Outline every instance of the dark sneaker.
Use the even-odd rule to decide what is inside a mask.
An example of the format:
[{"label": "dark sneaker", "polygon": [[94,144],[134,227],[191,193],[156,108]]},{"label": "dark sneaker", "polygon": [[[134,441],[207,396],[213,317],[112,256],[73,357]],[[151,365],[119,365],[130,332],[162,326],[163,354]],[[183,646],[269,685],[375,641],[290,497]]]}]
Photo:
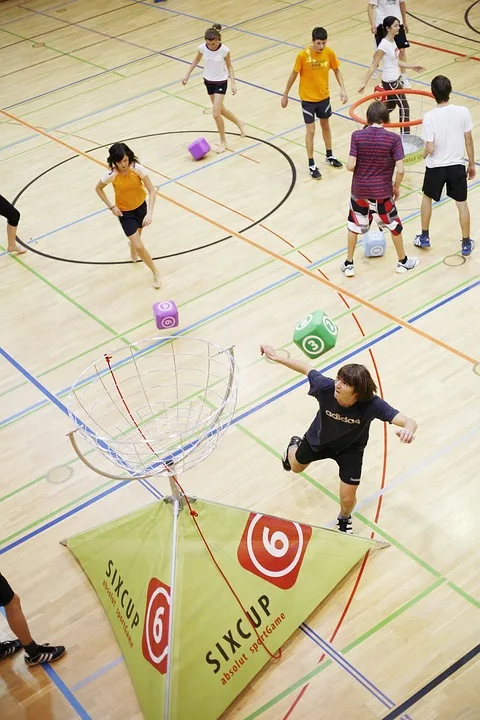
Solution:
[{"label": "dark sneaker", "polygon": [[292,436],[282,458],[282,466],[285,471],[290,471],[291,467],[290,463],[288,459],[288,454],[290,447],[299,445],[301,441],[301,438],[297,436]]},{"label": "dark sneaker", "polygon": [[34,665],[54,662],[63,656],[65,652],[65,646],[52,646],[45,644],[38,647],[39,652],[32,656],[25,653],[25,661],[27,665]]},{"label": "dark sneaker", "polygon": [[325,162],[331,166],[336,168],[340,168],[344,166],[343,165],[334,155],[330,155],[325,157]]},{"label": "dark sneaker", "polygon": [[345,519],[341,518],[337,518],[337,530],[349,534],[353,534],[352,521],[351,516],[349,516],[349,517]]},{"label": "dark sneaker", "polygon": [[309,169],[311,177],[315,179],[321,179],[322,175],[315,164],[309,166]]},{"label": "dark sneaker", "polygon": [[19,640],[14,640],[12,641],[5,641],[0,643],[0,659],[2,659],[12,655],[22,649],[22,645]]},{"label": "dark sneaker", "polygon": [[413,243],[413,244],[418,247],[423,248],[430,248],[431,246],[430,242],[429,237],[426,236],[422,234],[419,234],[415,236]]},{"label": "dark sneaker", "polygon": [[475,247],[475,244],[473,240],[469,239],[466,239],[462,240],[462,256],[466,257],[470,255],[472,251]]}]

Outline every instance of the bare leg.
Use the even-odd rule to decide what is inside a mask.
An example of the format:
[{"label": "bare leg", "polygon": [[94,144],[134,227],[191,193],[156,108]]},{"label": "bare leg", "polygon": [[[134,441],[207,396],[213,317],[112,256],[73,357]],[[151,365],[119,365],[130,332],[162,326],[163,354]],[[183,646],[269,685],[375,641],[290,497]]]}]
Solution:
[{"label": "bare leg", "polygon": [[332,137],[330,125],[328,118],[320,118],[320,123],[322,134],[326,149],[332,149]]},{"label": "bare leg", "polygon": [[[356,246],[358,237],[358,234],[353,232],[349,230],[347,237],[347,262],[353,262],[353,259]],[[403,255],[402,258],[403,260]]]},{"label": "bare leg", "polygon": [[432,199],[427,196],[428,195],[423,194],[421,205],[421,230],[429,230],[430,223],[432,211]]},{"label": "bare leg", "polygon": [[340,481],[339,495],[340,499],[340,512],[343,518],[349,518],[356,504],[356,494],[358,485],[351,485],[344,482]]},{"label": "bare leg", "polygon": [[240,134],[243,137],[245,137],[245,131],[244,127],[245,123],[237,118],[233,113],[223,106],[222,105],[221,115],[234,124],[239,128]]},{"label": "bare leg", "polygon": [[20,598],[15,594],[11,601],[5,606],[5,610],[6,618],[10,628],[14,634],[20,641],[24,647],[30,645],[33,641],[27,622],[21,607]]},{"label": "bare leg", "polygon": [[307,153],[308,159],[313,158],[314,154],[314,146],[315,126],[315,122],[309,123],[305,125],[306,133],[305,138],[305,142]]},{"label": "bare leg", "polygon": [[151,271],[153,275],[153,284],[155,288],[160,288],[160,280],[158,271],[154,262],[151,256],[145,247],[141,238],[141,230],[139,230],[133,235],[129,236],[130,246],[135,250],[138,255]]},{"label": "bare leg", "polygon": [[462,233],[462,238],[470,238],[470,214],[468,206],[467,201],[461,201],[463,202],[456,201],[456,203],[459,215],[459,219]]},{"label": "bare leg", "polygon": [[404,247],[402,234],[395,235],[392,233],[391,235],[394,246],[398,256],[398,260],[403,260],[406,255]]},{"label": "bare leg", "polygon": [[217,126],[220,138],[220,142],[216,149],[216,153],[222,153],[225,151],[226,147],[225,124],[222,115],[224,96],[217,93],[210,96],[213,107],[212,113]]},{"label": "bare leg", "polygon": [[7,248],[8,252],[15,252],[18,254],[24,254],[26,251],[26,249],[16,243],[16,236],[17,226],[13,226],[7,223]]}]

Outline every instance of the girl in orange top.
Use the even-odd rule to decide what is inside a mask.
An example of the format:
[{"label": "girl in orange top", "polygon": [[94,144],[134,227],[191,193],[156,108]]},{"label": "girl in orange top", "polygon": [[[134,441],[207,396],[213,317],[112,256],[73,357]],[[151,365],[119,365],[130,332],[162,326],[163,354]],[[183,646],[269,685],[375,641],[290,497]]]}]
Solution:
[{"label": "girl in orange top", "polygon": [[[107,159],[110,171],[103,176],[96,186],[96,192],[108,208],[119,220],[125,234],[129,239],[131,259],[134,263],[141,259],[153,273],[153,287],[160,288],[160,281],[158,271],[151,256],[145,247],[141,238],[143,228],[151,224],[156,197],[156,190],[148,176],[146,168],[140,165],[132,150],[124,143],[116,143],[109,148],[109,155]],[[109,184],[113,184],[115,202],[112,206],[103,189]],[[148,192],[148,208],[145,199],[146,195],[145,188]]]}]

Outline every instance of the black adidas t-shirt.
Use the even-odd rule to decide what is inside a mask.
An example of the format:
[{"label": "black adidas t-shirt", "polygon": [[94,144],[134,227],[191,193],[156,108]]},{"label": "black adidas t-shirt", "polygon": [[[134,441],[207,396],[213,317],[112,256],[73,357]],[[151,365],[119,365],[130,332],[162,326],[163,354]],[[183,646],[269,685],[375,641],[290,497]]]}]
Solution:
[{"label": "black adidas t-shirt", "polygon": [[399,412],[378,396],[374,396],[370,401],[358,402],[349,407],[343,407],[336,400],[334,396],[335,381],[323,375],[316,370],[311,370],[308,375],[310,386],[309,394],[318,400],[320,408],[315,418],[306,434],[306,438],[312,448],[319,449],[331,448],[335,452],[348,449],[353,450],[363,450],[368,442],[370,424],[374,418],[390,423]]}]

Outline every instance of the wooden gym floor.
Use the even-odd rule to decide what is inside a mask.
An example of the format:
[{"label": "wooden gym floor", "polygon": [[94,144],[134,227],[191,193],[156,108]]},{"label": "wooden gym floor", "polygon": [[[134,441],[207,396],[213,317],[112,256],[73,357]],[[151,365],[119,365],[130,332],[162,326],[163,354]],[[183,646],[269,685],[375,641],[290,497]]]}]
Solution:
[{"label": "wooden gym floor", "polygon": [[[321,134],[317,131],[317,156],[324,178],[316,183],[307,174],[303,125],[295,86],[287,110],[279,102],[298,49],[308,44],[312,27],[323,24],[339,57],[351,104],[373,51],[364,0],[243,0],[173,0],[158,5],[132,0],[9,0],[0,3],[1,85],[0,193],[15,201],[22,214],[19,236],[32,250],[13,259],[0,247],[2,290],[0,568],[21,597],[36,640],[66,644],[69,653],[55,667],[27,669],[20,654],[1,663],[0,718],[131,720],[142,717],[113,633],[86,578],[60,540],[155,499],[137,482],[105,495],[111,484],[78,463],[64,434],[72,427],[65,410],[69,385],[106,349],[157,335],[150,311],[155,298],[172,298],[180,305],[181,331],[223,345],[235,344],[240,369],[240,392],[236,420],[210,459],[182,479],[187,489],[203,497],[322,525],[336,519],[338,482],[334,463],[317,463],[302,477],[284,474],[278,460],[290,435],[304,432],[316,409],[296,374],[259,358],[258,345],[263,341],[293,351],[291,339],[295,322],[313,309],[322,308],[339,324],[339,343],[316,364],[333,375],[347,357],[370,366],[387,400],[420,423],[415,444],[401,447],[391,429],[373,424],[354,523],[356,532],[392,543],[354,570],[286,645],[281,662],[268,664],[223,716],[228,719],[368,720],[383,717],[410,698],[408,717],[424,720],[473,720],[480,717],[479,678],[478,648],[480,565],[477,501],[479,435],[479,248],[463,265],[456,264],[460,236],[455,206],[448,198],[433,208],[431,250],[422,252],[420,268],[405,276],[395,275],[393,247],[389,244],[385,258],[366,261],[358,250],[357,276],[350,281],[338,270],[346,245],[345,221],[351,176],[323,164]],[[454,102],[467,106],[473,114],[478,153],[480,113],[480,2],[410,0],[409,60],[427,68],[421,75],[411,72],[413,88],[426,89],[435,73],[447,74],[454,84]],[[131,265],[122,233],[93,192],[109,143],[127,139],[160,189],[153,224],[143,237],[159,262],[165,285],[154,292],[145,266]],[[195,72],[186,88],[179,84],[207,26],[221,21],[237,75],[238,94],[225,103],[247,123],[248,138],[242,140],[231,125],[227,152],[194,165],[185,148],[199,134],[215,141],[213,120],[200,74]],[[408,252],[419,227],[421,163],[408,170],[400,203]],[[346,162],[353,124],[331,75],[333,150]],[[480,241],[479,175],[469,189],[473,237]],[[444,670],[449,676],[421,697],[414,695]],[[338,652],[321,662],[325,640]],[[286,263],[312,268],[314,278]],[[9,638],[7,623],[1,619],[0,634]],[[432,105],[411,105],[418,115]],[[346,291],[341,296],[326,280]]]}]

